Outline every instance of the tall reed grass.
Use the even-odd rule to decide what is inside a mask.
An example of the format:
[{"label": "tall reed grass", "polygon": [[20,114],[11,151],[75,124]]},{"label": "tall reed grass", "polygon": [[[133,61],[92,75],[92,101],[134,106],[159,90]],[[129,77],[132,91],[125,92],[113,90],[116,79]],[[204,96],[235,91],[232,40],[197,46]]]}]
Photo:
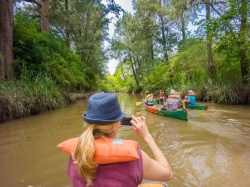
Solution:
[{"label": "tall reed grass", "polygon": [[203,101],[216,103],[223,104],[249,104],[250,92],[249,93],[250,88],[249,86],[240,84],[232,84],[216,83],[211,80],[206,83],[208,84],[197,84],[193,82],[188,82],[181,86],[181,97],[184,98],[184,95],[187,94],[188,90],[193,90],[196,94],[197,100],[199,101]]},{"label": "tall reed grass", "polygon": [[206,94],[204,100],[211,101],[215,103],[224,104],[246,104],[247,102],[248,92],[248,88],[247,86],[239,85],[232,85],[220,83],[221,84],[214,84],[209,86],[206,90]]},{"label": "tall reed grass", "polygon": [[19,81],[6,81],[0,83],[0,122],[7,121],[5,120],[13,119],[30,115],[37,114],[41,112],[58,108],[62,107],[65,103],[65,95],[63,95],[60,89],[56,84],[50,77],[46,75],[38,74],[32,79],[27,76],[22,76]]}]

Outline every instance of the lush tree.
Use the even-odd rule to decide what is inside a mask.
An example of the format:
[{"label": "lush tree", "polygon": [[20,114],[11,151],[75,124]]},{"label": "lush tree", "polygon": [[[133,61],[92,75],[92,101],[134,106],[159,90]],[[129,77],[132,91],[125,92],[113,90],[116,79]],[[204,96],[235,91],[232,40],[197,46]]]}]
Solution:
[{"label": "lush tree", "polygon": [[250,6],[250,2],[246,0],[241,0],[239,3],[239,10],[240,24],[239,39],[238,43],[240,47],[239,52],[241,68],[242,82],[244,84],[248,84],[250,81],[250,74],[249,76],[250,69],[249,71],[250,63],[250,47],[249,37],[250,33],[249,32],[250,28],[249,21],[250,23],[249,17],[250,11],[249,13]]},{"label": "lush tree", "polygon": [[[177,25],[174,21],[170,19],[170,13],[169,9],[171,9],[170,5],[168,1],[156,0],[147,0],[147,4],[146,2],[142,0],[138,0],[135,4],[136,10],[137,10],[136,15],[139,19],[145,20],[147,30],[143,30],[145,31],[149,31],[149,37],[152,32],[152,30],[154,31],[153,35],[154,39],[154,45],[161,49],[161,55],[162,57],[163,55],[165,63],[169,61],[169,56],[173,51],[173,50],[176,45],[178,40],[177,29]],[[149,20],[151,21],[146,21],[146,17]]]},{"label": "lush tree", "polygon": [[[228,6],[224,10],[224,14],[219,17],[212,22],[214,33],[216,37],[216,52],[221,56],[220,61],[224,70],[225,70],[225,66],[230,69],[232,74],[238,73],[236,74],[241,75],[241,82],[244,84],[249,84],[250,75],[249,74],[250,58],[249,53],[250,55],[249,26],[249,1],[241,0],[228,0]],[[232,75],[231,78],[225,80],[231,80],[234,82],[239,80],[238,77],[232,80]],[[228,70],[224,71],[227,75]]]},{"label": "lush tree", "polygon": [[216,69],[214,64],[213,49],[212,50],[213,42],[213,32],[211,26],[212,18],[213,20],[212,13],[216,16],[215,14],[220,15],[219,11],[215,7],[225,3],[224,1],[220,1],[202,0],[193,0],[190,2],[190,6],[196,10],[205,12],[205,19],[201,19],[200,23],[204,23],[203,24],[199,25],[204,27],[206,42],[207,40],[207,47],[206,51],[207,55],[207,71],[210,76],[210,78],[215,79],[216,79]]},{"label": "lush tree", "polygon": [[171,19],[175,20],[175,21],[177,24],[177,28],[181,31],[182,35],[182,40],[185,40],[187,36],[187,25],[189,21],[190,17],[191,11],[192,10],[188,9],[188,4],[186,0],[181,0],[177,1],[173,0],[171,1],[171,5],[168,11],[169,11],[169,15]]}]

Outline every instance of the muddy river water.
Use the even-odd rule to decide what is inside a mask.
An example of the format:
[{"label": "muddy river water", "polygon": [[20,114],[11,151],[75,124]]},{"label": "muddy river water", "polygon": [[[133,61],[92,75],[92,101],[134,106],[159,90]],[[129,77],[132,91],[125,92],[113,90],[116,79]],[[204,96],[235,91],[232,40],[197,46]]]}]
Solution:
[{"label": "muddy river water", "polygon": [[[209,107],[206,111],[188,109],[189,121],[184,121],[157,115],[144,110],[143,104],[136,106],[135,102],[142,101],[142,96],[134,95],[119,94],[118,96],[122,110],[128,115],[144,115],[147,119],[149,130],[168,160],[174,172],[174,178],[168,182],[168,187],[208,187],[212,186],[217,187],[246,187],[250,186],[250,106],[244,106],[222,105],[206,103]],[[86,112],[87,100],[80,100],[75,103],[62,109],[46,112],[38,115],[7,122],[0,124],[0,166],[1,170],[0,175],[0,187],[26,187],[30,186],[39,187],[72,187],[66,172],[68,158],[67,154],[59,150],[56,145],[65,140],[80,135],[84,129],[81,115]],[[139,142],[141,148],[151,155],[149,150],[142,140],[127,127],[120,128],[119,136],[122,138],[133,139]]]}]

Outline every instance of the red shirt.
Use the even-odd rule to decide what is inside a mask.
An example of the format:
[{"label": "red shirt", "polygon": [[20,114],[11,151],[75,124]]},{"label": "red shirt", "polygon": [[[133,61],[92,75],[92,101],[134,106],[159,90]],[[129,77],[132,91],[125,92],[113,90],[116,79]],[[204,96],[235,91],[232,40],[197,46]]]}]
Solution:
[{"label": "red shirt", "polygon": [[[141,151],[138,146],[138,151],[139,159],[133,161],[116,163],[108,164],[102,164],[98,166],[97,174],[96,177],[93,182],[93,186],[90,187],[94,187],[127,187],[137,187],[142,181],[143,177],[142,156]],[[82,176],[78,173],[76,165],[73,162],[72,158],[70,156],[69,160],[67,172],[70,179],[74,187],[85,187],[86,185],[86,181],[83,176]]]}]

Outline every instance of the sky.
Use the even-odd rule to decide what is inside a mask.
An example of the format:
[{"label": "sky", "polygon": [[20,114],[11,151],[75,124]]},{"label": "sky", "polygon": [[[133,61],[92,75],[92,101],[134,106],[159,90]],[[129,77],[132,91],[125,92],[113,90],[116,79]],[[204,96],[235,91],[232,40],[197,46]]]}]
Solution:
[{"label": "sky", "polygon": [[[120,5],[124,10],[129,12],[131,13],[135,12],[133,10],[132,4],[132,0],[115,0],[115,3]],[[112,60],[109,60],[108,65],[109,72],[112,76],[113,75],[115,71],[118,64],[118,61],[114,59],[110,59]],[[112,37],[114,32],[115,26],[114,28],[114,24],[115,20],[109,25],[110,30],[109,31],[110,37]]]}]

